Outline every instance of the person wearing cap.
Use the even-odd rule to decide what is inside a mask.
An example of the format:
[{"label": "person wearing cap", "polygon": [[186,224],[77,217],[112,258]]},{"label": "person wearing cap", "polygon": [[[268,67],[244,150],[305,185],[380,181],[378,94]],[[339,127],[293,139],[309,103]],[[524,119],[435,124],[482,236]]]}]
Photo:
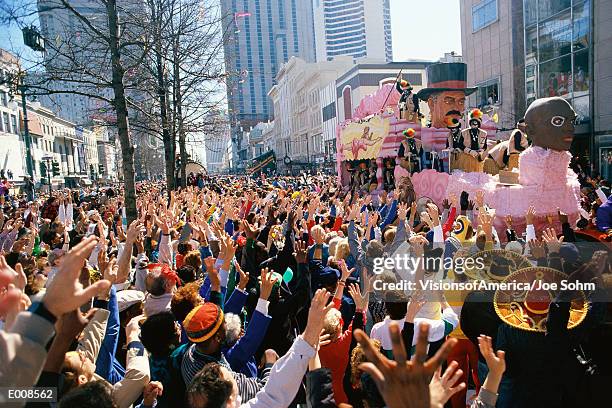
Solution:
[{"label": "person wearing cap", "polygon": [[421,170],[421,159],[423,152],[422,142],[414,137],[416,133],[414,129],[408,128],[403,131],[402,134],[404,138],[400,144],[398,151],[397,157],[400,158],[400,165],[408,170],[411,174]]},{"label": "person wearing cap", "polygon": [[452,172],[452,170],[457,168],[457,164],[458,154],[464,151],[465,147],[463,140],[463,136],[461,132],[461,124],[460,120],[454,117],[450,116],[446,118],[446,124],[449,131],[448,138],[446,144],[446,149],[448,149],[450,153],[449,160],[449,172]]},{"label": "person wearing cap", "polygon": [[400,114],[400,118],[408,120],[410,122],[416,122],[421,116],[419,109],[419,100],[416,94],[412,94],[413,87],[411,85],[408,81],[401,79],[396,82],[396,89],[400,94],[400,98],[398,102],[398,106]]},{"label": "person wearing cap", "polygon": [[222,348],[226,340],[227,333],[224,312],[220,306],[212,302],[207,302],[194,308],[187,316],[183,322],[183,327],[190,342],[179,347],[172,354],[173,366],[180,372],[185,386],[189,386],[198,372],[208,363],[217,363],[229,370],[238,385],[239,395],[246,400],[253,398],[266,383],[270,372],[270,368],[264,369],[260,378],[250,378],[241,373],[231,371],[230,365],[222,352]]},{"label": "person wearing cap", "polygon": [[471,156],[476,160],[462,160],[461,165],[464,171],[482,171],[482,163],[488,153],[488,147],[487,132],[481,129],[483,113],[479,109],[475,109],[470,112],[469,124],[470,128],[462,130],[464,153]]},{"label": "person wearing cap", "polygon": [[[327,306],[329,295],[326,291],[318,291],[313,298],[310,307],[306,326],[302,334],[295,339],[289,349],[270,369],[270,379],[263,388],[253,398],[245,399],[240,391],[240,383],[236,377],[224,364],[216,362],[209,363],[194,378],[187,390],[188,408],[208,408],[210,400],[214,398],[215,406],[254,408],[284,408],[289,406],[296,396],[308,367],[310,360],[316,356],[321,331],[323,324],[323,318],[331,308],[331,304]],[[215,396],[211,395],[211,390],[215,390]]]}]

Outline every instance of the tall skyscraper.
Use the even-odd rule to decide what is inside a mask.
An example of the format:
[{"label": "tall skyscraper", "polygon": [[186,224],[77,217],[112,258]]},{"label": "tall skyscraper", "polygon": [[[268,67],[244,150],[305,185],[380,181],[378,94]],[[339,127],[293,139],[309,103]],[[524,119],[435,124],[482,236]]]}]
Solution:
[{"label": "tall skyscraper", "polygon": [[259,122],[271,120],[274,112],[268,92],[275,82],[275,77],[282,64],[292,56],[297,56],[309,62],[315,62],[315,43],[311,1],[297,0],[221,0],[222,13],[225,18],[223,25],[225,60],[228,74],[227,85],[229,112],[232,140],[234,152],[233,162],[239,166],[246,158],[246,146],[242,144],[243,135]]},{"label": "tall skyscraper", "polygon": [[388,62],[392,61],[391,14],[389,0],[314,0],[314,20],[317,56],[317,61],[325,61],[341,55],[348,55],[355,58],[366,57]]},{"label": "tall skyscraper", "polygon": [[[112,98],[112,93],[109,89],[97,88],[91,83],[97,80],[91,73],[102,76],[111,76],[103,72],[109,67],[99,57],[105,54],[107,47],[100,38],[93,37],[90,32],[73,12],[69,10],[58,0],[39,0],[38,5],[38,11],[42,34],[48,45],[44,58],[45,66],[48,72],[54,72],[53,76],[64,77],[63,72],[73,80],[62,80],[56,77],[45,85],[51,89],[68,92],[40,96],[41,102],[53,110],[60,116],[77,124],[87,126],[92,124],[94,119],[107,119],[103,116],[110,113],[111,107],[97,99],[89,97],[86,94],[102,94],[108,98]],[[106,18],[106,12],[102,6],[89,0],[70,0],[69,4],[75,11],[84,16],[94,24],[99,24],[102,28]],[[69,72],[71,67],[86,66],[91,72],[82,74],[81,78],[77,72]],[[33,81],[40,80],[34,77]]]}]

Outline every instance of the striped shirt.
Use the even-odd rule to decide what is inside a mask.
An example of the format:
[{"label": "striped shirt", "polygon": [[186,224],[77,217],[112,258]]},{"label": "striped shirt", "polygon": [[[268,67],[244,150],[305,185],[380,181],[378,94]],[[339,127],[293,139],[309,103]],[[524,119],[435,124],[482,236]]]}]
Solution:
[{"label": "striped shirt", "polygon": [[247,377],[246,375],[232,371],[228,362],[222,354],[218,357],[213,356],[201,353],[196,348],[196,344],[192,344],[184,354],[181,364],[181,372],[184,382],[188,386],[194,377],[206,364],[215,362],[229,370],[233,376],[237,384],[239,394],[244,402],[253,398],[266,384],[270,374],[271,366],[266,366],[258,378]]}]

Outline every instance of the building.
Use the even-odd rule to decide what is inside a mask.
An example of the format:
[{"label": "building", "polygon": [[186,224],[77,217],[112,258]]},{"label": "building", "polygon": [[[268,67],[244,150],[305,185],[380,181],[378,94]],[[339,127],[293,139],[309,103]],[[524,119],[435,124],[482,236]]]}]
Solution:
[{"label": "building", "polygon": [[[401,77],[409,82],[413,88],[413,93],[416,93],[426,86],[426,67],[432,63],[427,61],[409,61],[405,62],[393,62],[384,64],[370,63],[364,63],[356,64],[343,74],[336,79],[337,112],[339,123],[352,118],[352,113],[364,97],[374,93],[383,85],[387,83],[395,83],[401,70]],[[421,102],[421,112],[427,116],[428,111],[427,104]]]},{"label": "building", "polygon": [[263,152],[267,152],[273,150],[274,150],[275,144],[274,146],[275,141],[274,140],[275,134],[274,129],[275,131],[275,126],[274,121],[270,121],[268,126],[265,127],[262,132],[262,138]]},{"label": "building", "polygon": [[321,109],[320,90],[327,85],[353,65],[353,61],[351,57],[338,58],[334,60],[310,63],[293,56],[280,70],[276,78],[277,84],[273,86],[269,93],[274,105],[274,150],[279,161],[279,171],[284,172],[292,172],[323,167],[325,159],[325,152],[323,132],[323,118]]},{"label": "building", "polygon": [[[70,91],[79,91],[85,93],[102,93],[110,99],[112,91],[88,84],[108,68],[108,63],[98,57],[107,51],[108,46],[98,38],[89,38],[90,29],[84,27],[78,17],[71,11],[62,5],[59,0],[42,0],[37,3],[41,32],[47,43],[46,51],[43,55],[46,69],[67,78],[78,79],[77,74],[67,72],[72,67],[83,65],[90,69],[92,73],[83,72],[82,83],[66,80],[54,79],[49,82],[45,80],[45,85],[51,89],[64,91],[65,92],[40,97],[41,102],[62,117],[80,126],[89,126],[96,115],[100,115],[101,110],[111,112],[110,106],[102,106],[101,101],[81,94],[70,93]],[[95,24],[99,22],[103,25],[107,19],[106,10],[94,4],[89,0],[70,0],[70,6],[76,11]],[[66,71],[65,75],[61,75],[62,71]],[[35,77],[31,81],[38,81]]]},{"label": "building", "polygon": [[247,160],[250,160],[259,156],[265,152],[264,141],[264,133],[269,133],[271,128],[272,130],[274,125],[272,122],[261,122],[254,126],[248,134],[248,141],[249,151],[247,155]]},{"label": "building", "polygon": [[498,128],[512,129],[518,120],[523,116],[525,109],[524,61],[525,57],[523,49],[523,15],[522,8],[523,0],[466,0],[460,2],[460,8],[462,27],[462,55],[468,69],[468,86],[478,86],[479,90],[467,98],[469,107],[494,108],[499,115]]},{"label": "building", "polygon": [[221,0],[222,15],[227,17],[223,23],[225,62],[228,75],[226,79],[232,143],[235,148],[233,162],[235,166],[243,168],[247,150],[243,145],[244,134],[258,123],[273,119],[274,110],[267,93],[274,84],[274,79],[281,65],[292,56],[297,56],[308,62],[315,61],[315,43],[311,1],[291,0]]},{"label": "building", "polygon": [[97,136],[92,130],[88,129],[79,129],[82,131],[83,139],[83,143],[85,163],[86,170],[88,173],[90,180],[94,181],[98,179],[99,171],[99,161],[97,140]]},{"label": "building", "polygon": [[[89,131],[85,131],[71,122],[58,116],[50,109],[39,104],[28,103],[28,127],[32,142],[32,154],[35,172],[35,178],[44,184],[50,181],[53,186],[75,187],[83,183],[88,184],[90,175],[87,161],[85,144],[86,140],[85,134],[89,137]],[[55,162],[59,173],[52,173]],[[46,168],[47,180],[44,179],[43,168]]]},{"label": "building", "polygon": [[220,129],[213,132],[214,134],[206,135],[204,140],[206,168],[209,174],[218,174],[227,172],[230,168],[231,156],[227,158],[228,147],[231,154],[231,142],[229,125],[226,123],[227,118],[225,114],[222,115],[223,123],[220,127]]},{"label": "building", "polygon": [[480,86],[480,91],[474,94],[471,104],[493,105],[500,113],[501,127],[512,127],[514,121],[522,117],[527,107],[537,97],[562,96],[572,104],[578,115],[572,152],[583,164],[612,179],[612,92],[610,81],[612,74],[612,34],[609,28],[612,21],[612,2],[587,0],[467,0],[461,2],[462,40],[463,56],[468,66],[468,81],[470,86]]},{"label": "building", "polygon": [[313,6],[317,57],[317,61],[326,61],[342,55],[347,55],[356,58],[366,57],[370,59],[389,62],[393,60],[392,51],[391,17],[389,0],[315,0]]},{"label": "building", "polygon": [[5,50],[0,49],[0,134],[2,149],[0,149],[0,178],[7,177],[12,180],[21,181],[23,176],[27,175],[25,142],[21,134],[19,106],[16,102],[14,96],[8,83],[9,78],[9,74],[15,74],[19,69],[19,62],[17,58]]},{"label": "building", "polygon": [[99,124],[93,127],[93,133],[96,138],[98,154],[98,176],[101,181],[117,181],[122,172],[119,168],[118,161],[118,155],[117,142],[111,129],[109,127]]}]

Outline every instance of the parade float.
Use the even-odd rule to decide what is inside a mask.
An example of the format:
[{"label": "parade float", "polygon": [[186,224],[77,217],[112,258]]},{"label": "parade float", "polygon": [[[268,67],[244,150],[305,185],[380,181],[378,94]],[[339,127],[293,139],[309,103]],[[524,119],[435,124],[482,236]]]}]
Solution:
[{"label": "parade float", "polygon": [[[531,205],[535,208],[538,221],[536,230],[542,229],[548,216],[559,210],[567,214],[572,226],[579,218],[580,186],[576,175],[569,167],[571,156],[568,150],[573,139],[575,112],[567,101],[559,97],[539,99],[532,103],[525,114],[525,130],[533,145],[527,146],[525,132],[517,132],[516,144],[513,140],[498,141],[493,137],[498,129],[493,117],[480,111],[467,109],[466,97],[477,89],[469,88],[466,81],[467,69],[465,63],[438,63],[427,67],[427,86],[411,98],[408,84],[398,78],[398,84],[384,84],[377,92],[362,99],[351,119],[338,125],[336,133],[337,149],[337,170],[340,183],[348,188],[370,181],[370,193],[377,194],[392,184],[412,186],[417,197],[427,197],[440,206],[443,200],[453,194],[459,196],[464,190],[472,196],[483,190],[486,204],[495,210],[495,225],[500,229],[505,227],[504,218],[512,216],[514,228],[521,234],[525,228],[524,216]],[[422,151],[416,171],[412,163],[407,166],[400,152],[407,149]],[[420,113],[418,99],[429,107],[429,118],[425,118]],[[460,131],[467,115],[469,127]]]}]

